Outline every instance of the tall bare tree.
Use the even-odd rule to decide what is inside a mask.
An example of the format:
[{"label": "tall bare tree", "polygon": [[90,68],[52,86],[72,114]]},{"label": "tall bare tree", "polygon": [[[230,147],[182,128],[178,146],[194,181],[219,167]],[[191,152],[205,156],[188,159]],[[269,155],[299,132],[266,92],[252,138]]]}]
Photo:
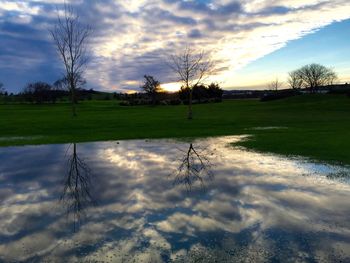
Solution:
[{"label": "tall bare tree", "polygon": [[181,82],[184,88],[189,90],[188,116],[188,120],[193,118],[192,109],[192,100],[193,88],[203,83],[208,76],[213,72],[213,64],[209,58],[207,53],[203,51],[198,52],[195,50],[188,47],[182,53],[170,56],[169,66],[174,72],[178,77],[178,81]]},{"label": "tall bare tree", "polygon": [[76,116],[76,104],[77,100],[76,95],[76,90],[84,72],[85,66],[88,61],[87,50],[87,41],[92,31],[90,26],[82,24],[79,16],[75,11],[72,6],[65,4],[64,7],[64,13],[62,17],[59,13],[58,16],[56,25],[50,32],[61,59],[64,65],[65,71],[65,78],[68,84],[68,88],[70,92],[72,105],[72,110],[73,116]]}]

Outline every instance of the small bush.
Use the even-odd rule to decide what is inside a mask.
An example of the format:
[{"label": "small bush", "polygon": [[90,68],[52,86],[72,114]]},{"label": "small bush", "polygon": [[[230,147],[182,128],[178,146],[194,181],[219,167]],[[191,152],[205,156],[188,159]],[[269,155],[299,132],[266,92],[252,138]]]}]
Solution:
[{"label": "small bush", "polygon": [[181,104],[181,100],[179,99],[174,99],[170,100],[169,104],[172,105],[180,105]]},{"label": "small bush", "polygon": [[350,94],[350,89],[348,88],[332,88],[334,89],[330,89],[328,93],[331,94]]},{"label": "small bush", "polygon": [[259,100],[263,102],[265,101],[269,101],[281,99],[293,96],[300,95],[300,92],[296,90],[284,90],[282,91],[269,92],[269,93],[263,95],[263,97]]},{"label": "small bush", "polygon": [[118,104],[121,106],[130,106],[130,105],[129,101],[122,101]]}]

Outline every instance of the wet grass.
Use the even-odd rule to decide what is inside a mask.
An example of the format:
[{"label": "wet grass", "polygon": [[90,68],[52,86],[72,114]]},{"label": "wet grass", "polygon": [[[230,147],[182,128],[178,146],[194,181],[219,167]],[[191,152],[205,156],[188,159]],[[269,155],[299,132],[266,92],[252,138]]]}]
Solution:
[{"label": "wet grass", "polygon": [[0,146],[93,141],[150,138],[174,138],[248,134],[253,135],[250,139],[238,144],[254,150],[290,155],[301,155],[320,160],[350,164],[350,99],[343,95],[303,95],[282,100],[267,102],[261,102],[257,100],[230,100],[215,104],[194,105],[194,119],[190,121],[186,119],[187,106],[163,106],[155,107],[145,106],[125,107],[119,106],[117,101],[86,101],[79,104],[78,109],[78,117],[72,118],[69,104],[43,105],[0,105]]}]

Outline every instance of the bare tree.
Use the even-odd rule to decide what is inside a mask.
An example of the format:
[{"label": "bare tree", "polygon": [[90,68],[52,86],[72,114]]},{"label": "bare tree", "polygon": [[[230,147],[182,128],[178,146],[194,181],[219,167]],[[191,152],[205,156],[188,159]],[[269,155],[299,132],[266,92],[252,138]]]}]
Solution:
[{"label": "bare tree", "polygon": [[81,81],[86,64],[88,60],[87,53],[87,41],[91,33],[91,26],[81,24],[79,15],[74,10],[72,6],[65,4],[63,17],[58,14],[57,22],[54,28],[50,32],[65,68],[65,78],[68,84],[68,88],[70,92],[72,105],[72,110],[73,116],[76,116],[76,91],[79,81]]},{"label": "bare tree", "polygon": [[276,78],[276,79],[268,83],[268,89],[270,90],[277,91],[281,87],[283,83],[278,80],[278,78]]},{"label": "bare tree", "polygon": [[293,72],[289,72],[288,80],[287,81],[290,87],[290,88],[294,89],[298,89],[302,88],[303,84],[303,82],[299,75],[298,71],[291,71]]},{"label": "bare tree", "polygon": [[186,186],[187,190],[191,190],[193,184],[198,181],[203,185],[204,183],[204,177],[208,176],[210,180],[213,176],[212,170],[211,172],[212,165],[208,157],[213,153],[209,153],[204,150],[199,149],[195,149],[191,142],[188,150],[184,151],[180,150],[186,154],[180,159],[180,164],[175,175],[174,184],[182,184]]},{"label": "bare tree", "polygon": [[96,202],[92,195],[90,190],[92,185],[91,182],[91,172],[88,166],[82,159],[78,157],[76,143],[73,143],[73,151],[72,155],[68,159],[68,171],[65,178],[64,183],[64,187],[63,192],[59,200],[65,205],[66,209],[67,217],[71,215],[73,220],[74,232],[76,230],[76,226],[79,226],[82,216],[85,215],[85,211],[88,207],[96,205]]},{"label": "bare tree", "polygon": [[333,84],[337,77],[336,73],[330,68],[328,68],[322,65],[313,63],[315,64],[312,64],[306,65],[296,71],[300,79],[305,87],[310,88],[311,92],[312,91],[316,90],[314,89],[321,86]]},{"label": "bare tree", "polygon": [[213,69],[213,65],[211,61],[208,57],[208,54],[203,51],[199,52],[187,47],[184,52],[176,55],[171,55],[170,58],[169,67],[176,73],[178,77],[178,81],[181,82],[184,88],[189,90],[188,115],[188,119],[193,119],[192,108],[192,94],[193,88],[203,83],[206,78],[212,73]]}]

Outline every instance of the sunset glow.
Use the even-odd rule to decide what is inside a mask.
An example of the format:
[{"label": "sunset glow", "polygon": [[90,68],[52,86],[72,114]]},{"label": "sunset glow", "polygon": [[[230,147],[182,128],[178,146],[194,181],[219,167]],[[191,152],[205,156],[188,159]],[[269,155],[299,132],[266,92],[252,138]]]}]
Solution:
[{"label": "sunset glow", "polygon": [[181,84],[177,83],[164,83],[166,84],[162,84],[161,87],[164,90],[170,92],[174,92],[180,90],[181,86]]}]

